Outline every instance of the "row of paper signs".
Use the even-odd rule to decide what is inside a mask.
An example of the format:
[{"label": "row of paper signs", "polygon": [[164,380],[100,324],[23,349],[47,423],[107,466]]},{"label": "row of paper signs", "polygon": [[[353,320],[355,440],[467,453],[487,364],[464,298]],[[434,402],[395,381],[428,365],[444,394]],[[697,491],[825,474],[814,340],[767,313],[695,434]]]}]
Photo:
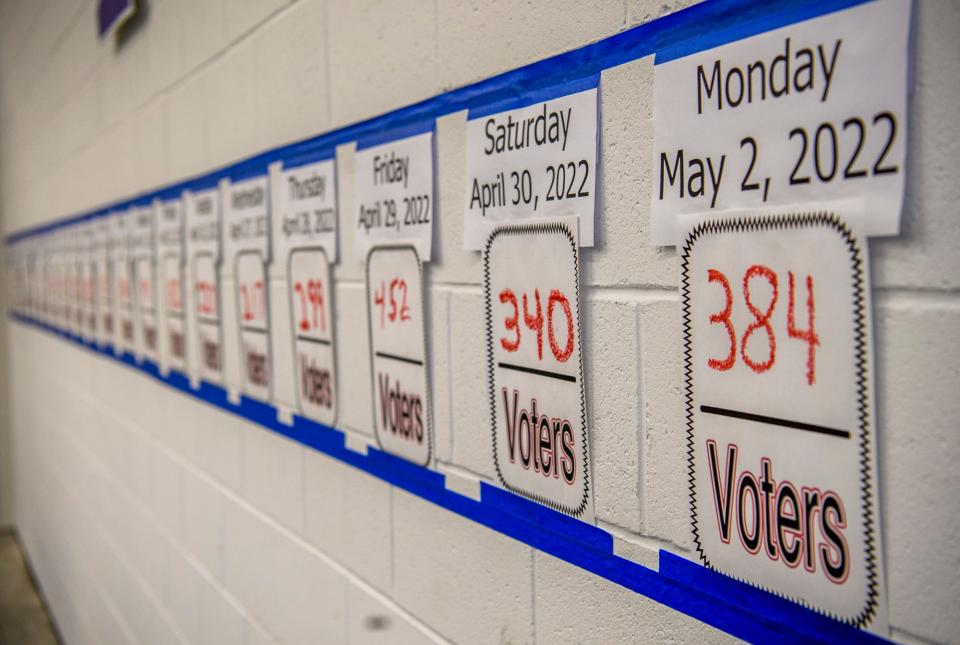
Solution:
[{"label": "row of paper signs", "polygon": [[[850,623],[883,631],[886,621],[877,493],[867,235],[897,233],[904,177],[909,3],[881,0],[656,64],[650,226],[653,244],[677,246],[679,254],[688,471],[672,474],[689,492],[693,537],[703,563]],[[357,324],[363,311],[336,313],[332,266],[339,260],[338,227],[348,222],[366,270],[366,310],[376,438],[381,449],[430,468],[435,461],[424,265],[432,259],[436,205],[433,127],[397,139],[358,144],[354,167],[354,210],[339,212],[335,162],[330,154],[172,192],[18,241],[7,249],[14,309],[102,346],[175,370],[333,426],[339,402],[337,362],[359,356],[337,356],[336,320]],[[577,90],[498,112],[472,111],[468,118],[463,247],[482,251],[485,335],[486,350],[491,446],[499,482],[517,493],[584,520],[593,521],[593,477],[581,338],[580,247],[594,247],[598,181],[598,86]]]}]

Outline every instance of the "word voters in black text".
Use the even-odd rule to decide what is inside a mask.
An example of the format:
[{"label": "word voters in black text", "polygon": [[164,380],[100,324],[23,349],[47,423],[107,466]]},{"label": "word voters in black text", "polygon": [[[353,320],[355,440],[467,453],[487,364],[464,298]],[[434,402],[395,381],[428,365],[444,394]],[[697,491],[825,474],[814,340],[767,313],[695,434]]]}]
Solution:
[{"label": "word voters in black text", "polygon": [[774,591],[853,624],[864,625],[881,616],[882,562],[880,555],[872,401],[872,366],[866,248],[861,237],[840,217],[831,213],[791,214],[761,216],[744,215],[695,223],[682,245],[681,287],[687,390],[690,489],[694,537],[703,562],[717,570]]},{"label": "word voters in black text", "polygon": [[290,308],[293,330],[297,396],[301,412],[307,417],[328,425],[333,425],[336,418],[336,385],[333,334],[332,287],[330,266],[324,249],[298,249],[290,252],[288,268],[288,289],[290,297]]},{"label": "word voters in black text", "polygon": [[377,145],[365,146],[361,142],[356,153],[355,170],[355,183],[357,210],[355,236],[357,258],[364,258],[376,243],[408,243],[414,245],[421,261],[430,261],[432,251],[432,234],[435,209],[434,190],[433,131]]},{"label": "word voters in black text", "polygon": [[377,438],[382,450],[426,466],[432,458],[431,402],[430,398],[424,323],[424,300],[422,267],[416,250],[409,246],[376,246],[367,256],[367,301],[370,336],[375,419]]},{"label": "word voters in black text", "polygon": [[467,146],[466,203],[464,215],[464,247],[471,250],[481,250],[495,223],[536,218],[579,215],[579,245],[587,247],[593,246],[593,227],[597,181],[598,111],[597,87],[593,86],[561,96],[561,87],[556,98],[494,113],[471,112],[467,126]]},{"label": "word voters in black text", "polygon": [[586,521],[593,521],[593,504],[583,379],[579,305],[578,250],[574,223],[554,222],[500,225],[489,236],[484,249],[484,289],[488,372],[493,429],[493,454],[499,479],[506,488]]},{"label": "word voters in black text", "polygon": [[656,61],[654,91],[654,128],[652,206],[652,236],[654,244],[673,245],[682,231],[677,218],[685,214],[841,199],[863,198],[867,205],[866,234],[897,234],[903,192],[906,143],[906,92],[910,2],[877,0],[674,60]]}]

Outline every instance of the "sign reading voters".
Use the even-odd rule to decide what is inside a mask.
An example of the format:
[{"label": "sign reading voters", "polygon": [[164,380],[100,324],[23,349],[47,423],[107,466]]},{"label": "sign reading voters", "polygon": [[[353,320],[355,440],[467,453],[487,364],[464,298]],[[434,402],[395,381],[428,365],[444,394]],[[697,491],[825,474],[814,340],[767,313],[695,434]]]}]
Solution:
[{"label": "sign reading voters", "polygon": [[432,458],[432,423],[424,319],[425,314],[422,266],[415,248],[407,246],[378,246],[369,253],[367,261],[367,292],[373,385],[375,429],[378,442],[383,450],[422,465],[429,465]]},{"label": "sign reading voters", "polygon": [[692,227],[681,246],[681,299],[684,342],[690,493],[693,534],[699,556],[711,568],[782,595],[854,625],[876,624],[882,610],[883,570],[877,497],[876,446],[873,407],[873,366],[867,250],[864,241],[842,217],[826,211],[761,217],[748,215],[702,221]]},{"label": "sign reading voters", "polygon": [[593,499],[584,390],[580,328],[579,257],[574,224],[554,221],[500,226],[489,235],[484,254],[484,287],[488,373],[493,425],[493,455],[499,480],[510,490],[587,521],[593,521]]}]

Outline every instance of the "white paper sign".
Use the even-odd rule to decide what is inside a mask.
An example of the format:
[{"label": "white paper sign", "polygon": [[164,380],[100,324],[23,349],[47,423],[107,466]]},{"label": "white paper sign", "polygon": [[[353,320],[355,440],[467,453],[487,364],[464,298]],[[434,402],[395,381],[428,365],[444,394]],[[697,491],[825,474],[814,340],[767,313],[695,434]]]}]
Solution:
[{"label": "white paper sign", "polygon": [[424,299],[422,267],[414,247],[375,247],[367,257],[367,290],[376,437],[383,450],[422,465],[429,465],[432,458],[432,423],[424,322]]},{"label": "white paper sign", "polygon": [[63,273],[61,264],[60,239],[55,232],[47,235],[45,257],[45,271],[47,314],[45,319],[49,323],[55,325],[62,325],[65,311],[65,298],[63,292]]},{"label": "white paper sign", "polygon": [[232,264],[235,286],[237,326],[240,340],[240,360],[243,392],[257,399],[268,401],[271,397],[271,375],[268,294],[269,282],[266,275],[266,264],[269,260],[269,206],[268,177],[263,176],[228,184],[225,193],[224,217],[226,261]]},{"label": "white paper sign", "polygon": [[334,347],[333,286],[330,266],[323,248],[305,248],[292,250],[288,257],[288,285],[290,297],[290,311],[294,342],[293,346],[297,397],[301,412],[307,417],[331,426],[336,422],[336,369]]},{"label": "white paper sign", "polygon": [[243,379],[243,389],[245,393],[262,400],[270,400],[271,382],[269,348],[269,319],[267,291],[268,287],[263,256],[255,251],[240,252],[236,259],[236,279],[238,299],[237,303],[240,326],[241,352]]},{"label": "white paper sign", "polygon": [[157,254],[161,288],[159,294],[164,337],[162,344],[165,368],[177,370],[182,373],[186,371],[186,331],[184,305],[184,213],[182,199],[173,199],[155,203],[157,234]]},{"label": "white paper sign", "polygon": [[876,438],[873,422],[873,365],[867,248],[864,242],[840,217],[829,213],[709,219],[695,226],[681,244],[681,299],[684,334],[690,484],[694,539],[702,561],[711,568],[777,593],[857,626],[885,624],[885,610],[880,602],[884,589],[877,495]]},{"label": "white paper sign", "polygon": [[677,225],[679,215],[738,208],[864,198],[869,216],[865,222],[867,234],[890,235],[898,233],[903,193],[907,128],[906,97],[910,3],[900,0],[877,0],[655,66],[652,196],[652,243],[672,246],[683,232]]},{"label": "white paper sign", "polygon": [[357,258],[366,258],[369,251],[376,243],[407,243],[415,247],[422,261],[430,261],[432,252],[432,235],[435,210],[434,180],[433,131],[356,151],[355,167],[355,193],[358,211],[355,237]]},{"label": "white paper sign", "polygon": [[112,229],[112,268],[116,306],[117,330],[118,334],[116,349],[118,353],[135,352],[137,338],[134,317],[133,271],[129,248],[129,229],[132,225],[133,211],[122,211],[111,215]]},{"label": "white paper sign", "polygon": [[493,454],[498,477],[507,489],[586,521],[593,521],[593,500],[585,406],[580,330],[578,252],[574,223],[555,221],[500,226],[489,236],[484,253],[484,285],[488,371],[492,377],[489,387],[493,418]]},{"label": "white paper sign", "polygon": [[111,222],[109,217],[99,217],[94,222],[94,233],[93,242],[94,246],[96,285],[97,333],[97,343],[99,347],[106,348],[114,343],[114,313],[115,309],[112,253]]},{"label": "white paper sign", "polygon": [[334,162],[330,159],[285,170],[278,164],[271,167],[274,269],[287,284],[297,407],[303,416],[330,426],[336,422],[336,365],[334,347],[333,287],[330,257],[337,252],[337,207]]},{"label": "white paper sign", "polygon": [[594,88],[521,108],[469,119],[467,126],[466,202],[464,220],[464,249],[481,250],[494,224],[500,222],[559,216],[579,216],[581,246],[592,247],[594,242],[594,217],[597,173],[598,97]]},{"label": "white paper sign", "polygon": [[40,304],[42,296],[42,285],[40,281],[40,256],[39,245],[43,238],[32,237],[24,240],[25,248],[27,279],[29,313],[38,318],[40,317]]},{"label": "white paper sign", "polygon": [[221,221],[219,192],[216,188],[184,194],[184,212],[186,232],[185,242],[192,275],[190,276],[195,336],[192,342],[197,358],[198,373],[201,379],[216,384],[223,383],[223,359],[219,268],[221,257],[220,229]]},{"label": "white paper sign", "polygon": [[89,342],[95,342],[97,331],[96,291],[96,257],[94,252],[95,232],[96,222],[87,221],[77,225],[76,241],[78,277],[77,283],[80,312],[78,320],[82,337]]},{"label": "white paper sign", "polygon": [[298,248],[321,248],[330,262],[337,262],[337,199],[334,161],[330,159],[289,169],[271,168],[271,187],[273,192],[274,222],[273,233],[275,255],[279,258],[287,258],[292,250]]},{"label": "white paper sign", "polygon": [[155,255],[155,213],[152,206],[136,208],[132,214],[133,220],[130,237],[130,247],[133,263],[137,312],[140,332],[140,340],[138,357],[146,358],[156,363],[159,359],[158,319],[157,314],[157,285]]},{"label": "white paper sign", "polygon": [[81,330],[80,319],[81,312],[78,296],[78,267],[76,230],[72,227],[62,229],[58,232],[60,251],[60,264],[62,275],[62,288],[65,306],[64,327],[74,335],[79,335]]}]

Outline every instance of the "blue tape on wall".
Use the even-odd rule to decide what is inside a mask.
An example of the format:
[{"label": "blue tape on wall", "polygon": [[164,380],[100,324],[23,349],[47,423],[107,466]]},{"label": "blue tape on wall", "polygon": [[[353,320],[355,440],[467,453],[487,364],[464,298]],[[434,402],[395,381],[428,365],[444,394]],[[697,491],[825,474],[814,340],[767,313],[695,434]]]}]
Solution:
[{"label": "blue tape on wall", "polygon": [[346,447],[345,432],[295,415],[291,426],[279,422],[275,406],[244,397],[236,404],[229,401],[226,389],[203,381],[195,390],[185,375],[175,371],[163,376],[155,363],[146,360],[139,362],[131,353],[115,354],[112,347],[100,347],[66,331],[27,316],[11,313],[9,319],[53,334],[141,372],[193,398],[236,415],[358,469],[447,510],[624,587],[739,638],[754,642],[775,643],[818,642],[881,643],[884,639],[822,615],[783,598],[738,581],[669,552],[660,550],[659,572],[615,555],[612,534],[482,481],[478,501],[445,488],[445,474],[394,457],[371,446],[365,456]]},{"label": "blue tape on wall", "polygon": [[507,97],[499,101],[493,101],[479,107],[471,108],[468,113],[468,119],[480,118],[505,111],[517,109],[569,95],[597,88],[599,85],[600,73],[566,82],[560,85],[519,92],[516,96]]}]

